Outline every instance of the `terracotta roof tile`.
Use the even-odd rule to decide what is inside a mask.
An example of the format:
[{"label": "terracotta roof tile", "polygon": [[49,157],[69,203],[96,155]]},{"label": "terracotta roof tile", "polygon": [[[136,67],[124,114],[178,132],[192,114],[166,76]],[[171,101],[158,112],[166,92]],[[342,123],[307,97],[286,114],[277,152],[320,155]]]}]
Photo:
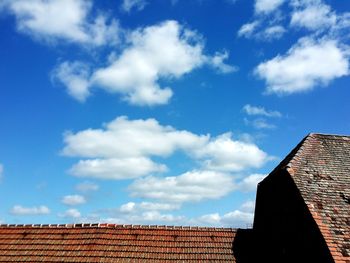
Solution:
[{"label": "terracotta roof tile", "polygon": [[277,168],[285,167],[293,179],[327,243],[334,258],[350,262],[350,158],[350,136],[327,135],[321,134],[310,134],[305,138]]},{"label": "terracotta roof tile", "polygon": [[173,227],[157,226],[128,226],[108,224],[87,224],[83,225],[0,225],[0,262],[127,262],[144,262],[189,261],[196,262],[204,260],[214,262],[235,262],[232,249],[233,242],[236,234],[236,230],[228,228]]}]

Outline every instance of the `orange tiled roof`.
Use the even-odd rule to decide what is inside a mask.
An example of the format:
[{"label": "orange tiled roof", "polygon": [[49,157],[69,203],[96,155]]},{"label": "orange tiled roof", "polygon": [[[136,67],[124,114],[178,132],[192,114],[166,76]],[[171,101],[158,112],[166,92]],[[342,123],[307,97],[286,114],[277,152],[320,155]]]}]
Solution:
[{"label": "orange tiled roof", "polygon": [[298,188],[307,206],[318,226],[336,262],[349,262],[350,258],[350,136],[344,136],[317,134],[309,134],[280,165],[286,167]]},{"label": "orange tiled roof", "polygon": [[224,228],[182,227],[150,226],[128,226],[109,224],[78,224],[74,225],[0,225],[0,262],[171,262],[183,262],[198,262],[202,261],[219,262],[235,262],[232,250],[232,246],[236,233],[236,229]]}]

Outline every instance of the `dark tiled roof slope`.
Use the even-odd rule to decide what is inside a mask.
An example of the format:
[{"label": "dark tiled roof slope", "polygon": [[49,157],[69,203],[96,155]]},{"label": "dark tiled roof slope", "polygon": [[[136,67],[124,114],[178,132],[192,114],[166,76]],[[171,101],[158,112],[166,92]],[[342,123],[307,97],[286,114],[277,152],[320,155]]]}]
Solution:
[{"label": "dark tiled roof slope", "polygon": [[149,226],[127,226],[108,224],[81,224],[77,225],[67,225],[35,226],[24,225],[20,226],[0,225],[0,262],[199,262],[203,261],[210,262],[235,262],[232,250],[232,246],[236,233],[235,229],[221,228],[181,227]]},{"label": "dark tiled roof slope", "polygon": [[344,136],[317,134],[309,134],[297,147],[292,153],[283,163],[297,186],[308,208],[316,222],[336,262],[350,262],[350,136]]}]

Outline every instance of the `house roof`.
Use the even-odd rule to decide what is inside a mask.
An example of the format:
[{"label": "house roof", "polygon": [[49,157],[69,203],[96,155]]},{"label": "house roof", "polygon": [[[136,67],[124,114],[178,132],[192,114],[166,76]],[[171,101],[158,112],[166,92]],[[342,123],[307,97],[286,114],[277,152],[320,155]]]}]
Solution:
[{"label": "house roof", "polygon": [[350,260],[350,136],[329,135],[312,133],[308,135],[286,158],[277,168],[285,168],[290,174],[301,194],[307,206],[319,228],[335,260]]},{"label": "house roof", "polygon": [[225,228],[183,227],[115,225],[111,224],[76,224],[74,225],[0,225],[0,262],[128,262],[180,262],[184,261],[189,262],[207,261],[218,262],[235,262],[232,247],[236,233],[235,229]]}]

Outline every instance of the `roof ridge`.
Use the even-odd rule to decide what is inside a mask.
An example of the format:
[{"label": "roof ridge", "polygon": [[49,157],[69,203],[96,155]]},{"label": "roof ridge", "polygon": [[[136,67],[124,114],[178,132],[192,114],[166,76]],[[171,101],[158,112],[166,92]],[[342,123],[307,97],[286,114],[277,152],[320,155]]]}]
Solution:
[{"label": "roof ridge", "polygon": [[327,136],[338,137],[345,138],[343,137],[349,138],[350,136],[350,135],[339,134],[325,133],[312,132],[307,135],[309,136]]},{"label": "roof ridge", "polygon": [[202,230],[221,231],[225,231],[236,230],[237,228],[214,227],[190,226],[179,226],[157,225],[144,225],[122,224],[100,223],[79,223],[75,224],[0,224],[0,228],[29,228],[27,227],[35,228],[110,228],[123,229],[121,228],[128,229],[151,229],[172,230]]},{"label": "roof ridge", "polygon": [[304,145],[307,140],[313,137],[316,133],[309,133],[292,149],[282,161],[270,172],[268,176],[264,177],[266,178],[261,181],[263,181],[269,177],[270,174],[271,175],[275,173],[281,169],[286,169],[291,168],[292,164],[296,157],[296,156],[300,155],[300,151],[302,151]]}]

